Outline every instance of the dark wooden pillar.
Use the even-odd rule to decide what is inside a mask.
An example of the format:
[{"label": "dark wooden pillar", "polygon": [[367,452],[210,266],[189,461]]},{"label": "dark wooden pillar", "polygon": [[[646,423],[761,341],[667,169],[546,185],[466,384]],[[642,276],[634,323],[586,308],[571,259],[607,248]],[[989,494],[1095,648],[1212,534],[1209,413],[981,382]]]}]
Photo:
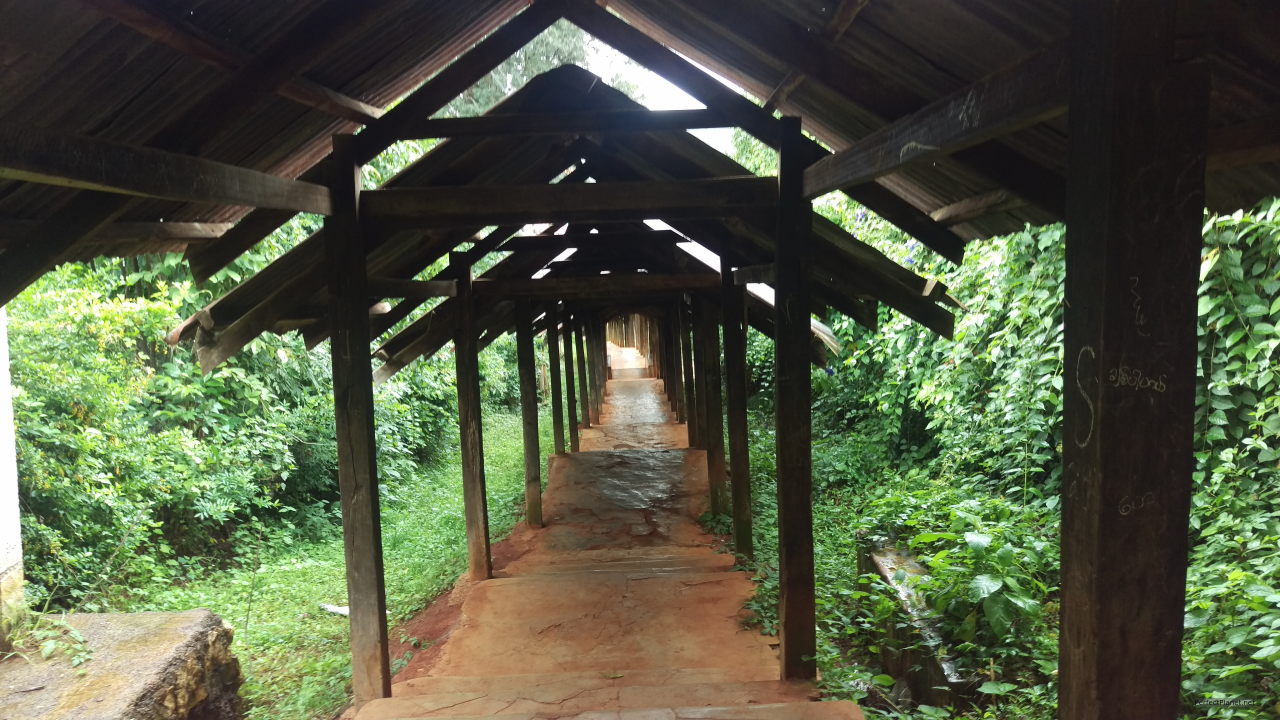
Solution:
[{"label": "dark wooden pillar", "polygon": [[571,451],[577,453],[580,449],[580,432],[578,416],[578,406],[575,376],[574,339],[571,316],[565,307],[559,318],[563,321],[561,335],[564,346],[564,363],[567,419]]},{"label": "dark wooden pillar", "polygon": [[538,406],[532,320],[528,301],[516,301],[516,327],[517,355],[523,435],[526,523],[533,527],[542,527],[541,478],[540,474],[541,458],[538,423]]},{"label": "dark wooden pillar", "polygon": [[716,514],[729,514],[730,508],[727,486],[723,412],[718,309],[712,301],[703,295],[695,298],[695,314],[697,326],[697,341],[702,349],[699,367],[705,368],[701,388],[705,389],[705,434],[703,438],[706,454],[711,497],[711,511]]},{"label": "dark wooden pillar", "polygon": [[747,389],[745,289],[735,284],[732,272],[722,254],[722,296],[727,424],[729,440],[729,471],[731,484],[734,542],[737,553],[750,558],[754,556],[747,414]]},{"label": "dark wooden pillar", "polygon": [[1198,270],[1201,256],[1209,72],[1198,54],[1201,43],[1179,37],[1179,26],[1201,30],[1206,24],[1178,16],[1177,7],[1195,4],[1152,0],[1080,0],[1072,4],[1072,64],[1065,332],[1064,474],[1062,509],[1062,610],[1060,644],[1060,718],[1076,720],[1124,717],[1154,720],[1179,716],[1180,663],[1192,474]]},{"label": "dark wooden pillar", "polygon": [[563,391],[561,377],[559,338],[560,334],[558,326],[560,314],[558,302],[547,305],[548,321],[546,334],[552,409],[553,441],[554,453],[559,454],[565,453]]},{"label": "dark wooden pillar", "polygon": [[334,136],[330,166],[333,215],[325,220],[326,273],[330,295],[331,351],[338,462],[349,611],[353,690],[357,704],[391,695],[380,521],[372,371],[370,358],[366,254],[359,213],[360,168],[355,159],[352,136]]},{"label": "dark wooden pillar", "polygon": [[451,259],[458,285],[456,298],[462,309],[454,337],[460,432],[460,443],[469,570],[474,579],[489,579],[492,574],[484,465],[478,358],[479,329],[477,325],[470,264],[459,254],[453,253]]},{"label": "dark wooden pillar", "polygon": [[664,325],[665,336],[667,340],[669,363],[669,373],[667,381],[670,387],[672,408],[676,415],[676,421],[681,423],[685,422],[685,398],[683,382],[683,365],[679,337],[678,304],[673,303],[669,306]]},{"label": "dark wooden pillar", "polygon": [[583,326],[588,355],[589,378],[591,383],[590,404],[590,417],[593,425],[599,424],[603,405],[607,362],[605,359],[603,329],[602,325],[593,318],[585,322]]},{"label": "dark wooden pillar", "polygon": [[677,313],[678,331],[683,365],[684,413],[687,427],[688,443],[691,448],[700,447],[699,426],[700,422],[697,401],[697,380],[694,374],[694,362],[689,319],[686,304],[682,301],[677,304]]},{"label": "dark wooden pillar", "polygon": [[582,318],[574,316],[574,341],[576,346],[578,378],[579,383],[580,423],[582,428],[590,428],[592,424],[591,401],[592,388],[588,370],[590,364],[587,356],[585,338],[585,324]]},{"label": "dark wooden pillar", "polygon": [[778,230],[775,275],[776,306],[775,335],[775,425],[779,527],[779,632],[783,679],[812,679],[817,675],[813,657],[816,647],[814,558],[812,508],[810,330],[808,271],[810,260],[811,208],[801,192],[806,140],[801,133],[799,117],[785,117],[781,120]]}]

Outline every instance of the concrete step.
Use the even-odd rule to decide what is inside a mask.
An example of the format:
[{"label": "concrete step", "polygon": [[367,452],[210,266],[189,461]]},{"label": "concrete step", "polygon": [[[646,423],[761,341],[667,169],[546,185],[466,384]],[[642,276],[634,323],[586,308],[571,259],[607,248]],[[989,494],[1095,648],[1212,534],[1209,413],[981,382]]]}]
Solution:
[{"label": "concrete step", "polygon": [[[573,713],[530,711],[500,713],[504,720],[545,720],[549,718],[580,720],[863,720],[864,716],[856,704],[848,701],[830,702],[798,702],[706,707],[658,707],[612,710],[591,710]],[[428,713],[424,715],[404,707],[410,714],[397,714],[394,709],[388,714],[382,714],[381,703],[394,703],[394,699],[369,702],[356,716],[357,720],[411,720],[441,716]],[[495,715],[456,715],[455,720],[477,720]]]},{"label": "concrete step", "polygon": [[730,571],[736,559],[731,555],[704,552],[697,554],[671,555],[658,555],[625,559],[602,560],[582,559],[572,557],[548,559],[545,555],[540,561],[527,563],[513,562],[497,576],[502,577],[574,573],[596,573],[613,572],[636,573],[697,573]]},{"label": "concrete step", "polygon": [[497,675],[597,671],[602,668],[624,671],[695,667],[778,666],[773,639],[740,626],[744,604],[755,590],[748,573],[719,571],[671,574],[619,572],[609,573],[586,572],[516,576],[477,582],[464,603],[460,622],[441,651],[434,672],[441,675],[477,675],[476,669]]},{"label": "concrete step", "polygon": [[358,720],[382,720],[400,717],[438,717],[483,716],[533,713],[543,717],[571,715],[593,711],[623,711],[656,707],[718,707],[734,705],[801,703],[816,700],[816,690],[808,683],[771,681],[634,685],[625,673],[597,674],[594,678],[545,676],[533,684],[517,685],[530,678],[517,676],[510,686],[479,690],[408,694],[379,701],[376,708],[362,709]]},{"label": "concrete step", "polygon": [[640,686],[664,686],[678,684],[710,684],[777,680],[780,670],[775,662],[752,667],[720,668],[716,667],[640,670],[620,670],[544,673],[480,676],[462,676],[434,675],[414,678],[396,683],[393,687],[393,696],[435,693],[471,693],[502,694],[517,690],[538,687],[602,688],[625,685]]}]

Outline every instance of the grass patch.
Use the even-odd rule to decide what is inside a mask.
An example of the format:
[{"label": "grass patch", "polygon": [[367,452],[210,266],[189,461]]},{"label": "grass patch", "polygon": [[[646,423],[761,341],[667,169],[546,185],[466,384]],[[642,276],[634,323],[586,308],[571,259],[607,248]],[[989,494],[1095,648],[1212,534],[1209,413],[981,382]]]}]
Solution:
[{"label": "grass patch", "polygon": [[[145,600],[126,609],[175,611],[199,607],[209,608],[237,628],[234,650],[243,667],[246,680],[241,693],[249,704],[249,719],[306,720],[330,717],[349,697],[350,670],[347,618],[319,610],[318,603],[347,604],[341,532],[329,538],[314,543],[290,543],[287,538],[261,536],[256,547],[243,548],[245,567],[215,573],[180,587],[156,587]],[[387,600],[393,622],[410,616],[451,585],[467,565],[460,464],[455,439],[446,460],[395,486],[382,488],[382,527]],[[492,410],[484,416],[486,467],[491,533],[495,540],[508,534],[523,510],[523,456],[520,414]],[[550,422],[545,413],[540,422],[544,455],[550,452]]]}]

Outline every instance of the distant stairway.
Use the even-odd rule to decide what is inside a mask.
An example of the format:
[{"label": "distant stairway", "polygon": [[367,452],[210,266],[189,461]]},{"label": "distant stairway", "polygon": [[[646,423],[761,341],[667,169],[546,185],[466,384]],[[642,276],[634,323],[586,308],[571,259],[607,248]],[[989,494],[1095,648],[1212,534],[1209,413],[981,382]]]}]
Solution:
[{"label": "distant stairway", "polygon": [[[471,585],[462,606],[460,619],[427,675],[395,684],[392,697],[367,703],[356,715],[357,720],[390,720],[439,717],[566,718],[632,720],[720,719],[731,720],[862,720],[861,711],[851,702],[820,702],[811,683],[780,681],[775,640],[746,627],[743,606],[755,590],[749,574],[732,570],[733,556],[714,551],[714,539],[701,531],[695,520],[705,508],[706,479],[702,452],[685,448],[602,450],[553,457],[544,503],[546,529],[519,528],[532,548],[497,571],[498,577]],[[622,421],[602,428],[644,424],[635,412],[617,411],[604,414]],[[610,400],[636,401],[638,385],[609,393]],[[657,394],[658,380],[615,380],[609,384],[642,383]]]}]

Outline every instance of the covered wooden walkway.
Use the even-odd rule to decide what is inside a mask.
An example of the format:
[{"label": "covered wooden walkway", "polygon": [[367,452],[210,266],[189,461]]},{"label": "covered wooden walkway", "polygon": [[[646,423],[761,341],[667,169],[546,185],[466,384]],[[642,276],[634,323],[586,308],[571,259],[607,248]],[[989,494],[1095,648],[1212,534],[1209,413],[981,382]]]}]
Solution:
[{"label": "covered wooden walkway", "polygon": [[743,604],[754,592],[749,574],[733,570],[733,556],[716,550],[717,541],[696,523],[710,502],[705,451],[688,447],[684,424],[676,422],[661,381],[651,377],[642,354],[631,348],[609,347],[613,380],[608,380],[597,424],[582,431],[581,452],[551,455],[542,508],[544,528],[521,524],[508,541],[517,556],[495,563],[492,580],[463,581],[453,596],[463,595],[461,617],[426,674],[395,683],[391,698],[369,701],[357,713],[358,720],[471,716],[631,718],[715,718],[858,719],[862,713],[851,702],[817,702],[811,682],[781,681],[776,639],[744,627]]}]

